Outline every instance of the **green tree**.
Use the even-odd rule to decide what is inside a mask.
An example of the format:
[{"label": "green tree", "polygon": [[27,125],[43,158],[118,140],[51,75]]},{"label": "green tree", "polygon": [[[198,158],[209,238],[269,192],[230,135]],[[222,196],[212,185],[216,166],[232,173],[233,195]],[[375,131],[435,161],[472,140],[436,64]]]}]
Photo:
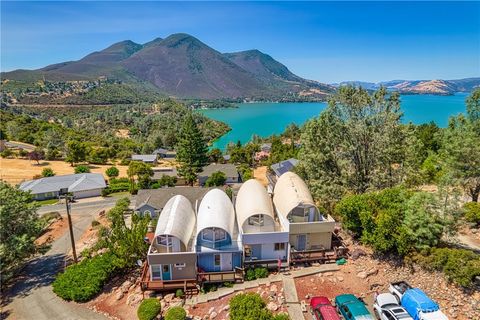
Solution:
[{"label": "green tree", "polygon": [[403,128],[400,122],[401,116],[399,95],[395,93],[387,93],[386,89],[382,88],[370,95],[366,90],[349,86],[340,88],[330,101],[327,109],[322,112],[318,118],[309,121],[304,128],[302,135],[302,146],[300,154],[300,164],[298,171],[309,183],[313,194],[323,202],[325,207],[331,209],[334,203],[348,192],[363,193],[369,190],[376,190],[393,186],[406,179],[407,153],[406,144],[410,133],[408,128]]},{"label": "green tree", "polygon": [[89,162],[95,164],[106,164],[109,158],[109,150],[106,148],[94,148],[90,151],[89,158]]},{"label": "green tree", "polygon": [[480,225],[480,203],[476,202],[467,202],[469,203],[465,203],[463,209],[464,209],[464,213],[465,219],[469,222],[474,223],[478,225]]},{"label": "green tree", "polygon": [[185,320],[187,315],[185,310],[181,307],[179,306],[175,306],[177,307],[173,307],[169,308],[165,316],[165,320]]},{"label": "green tree", "polygon": [[76,140],[71,140],[67,142],[66,158],[66,162],[68,162],[73,166],[77,163],[82,162],[86,160],[87,149],[85,144]]},{"label": "green tree", "polygon": [[208,177],[205,183],[205,186],[210,187],[218,186],[222,186],[225,184],[226,180],[226,178],[225,173],[221,172],[222,171],[219,171],[212,173],[213,174],[209,177]]},{"label": "green tree", "polygon": [[117,167],[113,166],[111,167],[109,167],[105,172],[107,176],[111,179],[111,178],[115,178],[119,176],[119,171]]},{"label": "green tree", "polygon": [[207,151],[208,150],[207,145],[195,122],[192,114],[189,112],[184,121],[177,146],[177,160],[180,164],[179,170],[179,174],[184,177],[187,183],[191,185],[196,181],[197,175],[208,162]]},{"label": "green tree", "polygon": [[125,222],[124,215],[128,208],[131,201],[127,198],[123,198],[118,200],[114,208],[109,211],[107,215],[110,223],[110,230],[103,237],[107,247],[122,261],[122,267],[132,267],[138,259],[142,260],[145,258],[148,247],[144,239],[150,219],[148,216],[142,217],[133,213],[132,218],[131,225],[129,228]]},{"label": "green tree", "polygon": [[3,182],[0,182],[0,234],[2,240],[0,244],[0,271],[2,283],[9,279],[14,269],[21,264],[36,251],[35,240],[42,229],[37,212],[39,205],[33,202],[30,194],[19,190]]},{"label": "green tree", "polygon": [[74,170],[75,174],[84,173],[90,173],[90,168],[86,165],[77,165],[79,166],[75,166]]},{"label": "green tree", "polygon": [[470,118],[460,116],[451,118],[448,127],[444,132],[443,146],[440,152],[443,160],[443,164],[446,170],[451,183],[461,186],[474,202],[478,202],[480,191],[480,131],[477,131],[478,124]]},{"label": "green tree", "polygon": [[44,177],[50,177],[55,176],[55,175],[54,171],[50,168],[44,168],[42,171],[41,175]]},{"label": "green tree", "polygon": [[127,174],[131,181],[132,187],[135,182],[135,178],[136,178],[139,189],[149,189],[151,182],[151,178],[153,175],[153,171],[150,165],[144,163],[139,161],[131,161],[127,170]]},{"label": "green tree", "polygon": [[222,161],[223,161],[223,155],[221,150],[217,148],[213,148],[215,149],[211,149],[208,153],[208,157],[210,162],[214,163],[218,163]]}]

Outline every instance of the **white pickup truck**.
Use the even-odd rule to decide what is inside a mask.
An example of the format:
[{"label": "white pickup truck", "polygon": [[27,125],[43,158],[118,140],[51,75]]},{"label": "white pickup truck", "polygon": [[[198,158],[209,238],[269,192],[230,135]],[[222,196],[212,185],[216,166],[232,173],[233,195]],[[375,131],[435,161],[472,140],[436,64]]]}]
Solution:
[{"label": "white pickup truck", "polygon": [[402,281],[398,282],[390,283],[389,290],[394,296],[396,296],[402,307],[404,307],[414,320],[448,320],[448,318],[440,309],[437,303],[430,299],[424,292],[417,288],[412,288],[407,282]]}]

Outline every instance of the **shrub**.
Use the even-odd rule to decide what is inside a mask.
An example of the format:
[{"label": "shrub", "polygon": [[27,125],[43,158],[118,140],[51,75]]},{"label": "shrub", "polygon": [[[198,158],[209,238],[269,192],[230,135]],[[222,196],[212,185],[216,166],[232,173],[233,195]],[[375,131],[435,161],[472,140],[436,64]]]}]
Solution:
[{"label": "shrub", "polygon": [[262,298],[258,294],[252,293],[248,293],[244,294],[239,294],[232,298],[229,303],[230,307],[230,320],[272,320],[273,316],[271,312],[266,309],[266,305]]},{"label": "shrub", "polygon": [[181,298],[184,296],[184,293],[182,289],[177,289],[175,295],[176,297]]},{"label": "shrub", "polygon": [[64,273],[59,274],[53,283],[53,291],[64,300],[72,300],[78,302],[84,302],[90,300],[98,293],[109,278],[114,274],[118,267],[118,259],[113,253],[107,253],[102,255],[98,255],[90,259],[85,259],[79,263],[67,267]]},{"label": "shrub", "polygon": [[84,173],[88,173],[90,172],[90,168],[88,166],[84,165],[79,165],[75,167],[74,172],[75,174]]},{"label": "shrub", "polygon": [[246,281],[251,281],[256,279],[255,273],[254,269],[248,269],[245,276]]},{"label": "shrub", "polygon": [[50,168],[49,169],[48,167],[43,169],[41,174],[43,178],[44,177],[50,177],[55,176],[55,175],[54,171]]},{"label": "shrub", "polygon": [[5,150],[0,153],[0,156],[3,158],[8,158],[12,156],[13,155],[13,151],[10,149],[6,148]]},{"label": "shrub", "polygon": [[275,320],[288,320],[290,319],[288,315],[289,314],[284,313],[280,313],[276,315],[272,318]]},{"label": "shrub", "polygon": [[137,315],[139,320],[151,320],[155,319],[160,312],[161,310],[161,306],[160,301],[155,298],[149,298],[144,300],[143,300],[138,309],[137,310]]},{"label": "shrub", "polygon": [[432,248],[412,257],[412,261],[420,264],[420,265],[428,270],[434,270],[444,272],[447,278],[458,285],[467,288],[473,287],[475,277],[480,275],[480,256],[469,250],[463,249],[437,248]]},{"label": "shrub", "polygon": [[165,320],[185,320],[187,315],[185,310],[181,307],[179,306],[169,308],[165,316]]},{"label": "shrub", "polygon": [[110,178],[114,178],[118,177],[119,173],[118,167],[117,169],[115,166],[111,166],[113,167],[110,167],[105,171],[106,175]]},{"label": "shrub", "polygon": [[225,184],[226,180],[226,178],[225,173],[219,171],[212,173],[212,175],[206,180],[205,185],[205,186],[210,187],[218,186],[222,186]]},{"label": "shrub", "polygon": [[93,227],[97,227],[95,226],[101,225],[99,224],[101,223],[96,220],[92,220],[91,225]]},{"label": "shrub", "polygon": [[268,273],[269,275],[267,268],[262,267],[258,267],[257,269],[256,267],[254,271],[256,279],[264,278],[268,277]]},{"label": "shrub", "polygon": [[480,203],[476,202],[469,202],[464,205],[464,212],[465,219],[469,222],[474,223],[478,225],[480,225]]}]

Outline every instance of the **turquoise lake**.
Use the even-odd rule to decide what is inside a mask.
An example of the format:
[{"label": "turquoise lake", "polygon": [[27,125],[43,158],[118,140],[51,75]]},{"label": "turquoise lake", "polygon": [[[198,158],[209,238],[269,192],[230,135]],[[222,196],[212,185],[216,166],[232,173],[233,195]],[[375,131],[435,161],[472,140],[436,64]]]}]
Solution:
[{"label": "turquoise lake", "polygon": [[[321,111],[326,108],[326,103],[240,103],[237,108],[202,110],[200,112],[209,117],[226,123],[233,129],[215,142],[212,147],[224,149],[229,142],[235,142],[239,140],[244,143],[250,140],[253,134],[263,137],[283,132],[286,126],[292,122],[301,125],[309,119],[318,116]],[[403,95],[401,98],[401,106],[404,114],[402,119],[404,123],[412,122],[416,124],[426,123],[433,121],[441,127],[445,127],[450,116],[459,114],[465,111],[465,100],[468,94],[457,94],[450,96],[422,95]]]}]

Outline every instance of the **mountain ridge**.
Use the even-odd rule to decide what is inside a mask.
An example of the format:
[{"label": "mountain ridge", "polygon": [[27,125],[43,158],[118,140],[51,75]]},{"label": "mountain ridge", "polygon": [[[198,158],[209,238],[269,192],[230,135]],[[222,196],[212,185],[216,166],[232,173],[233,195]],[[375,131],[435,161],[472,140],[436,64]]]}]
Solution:
[{"label": "mountain ridge", "polygon": [[388,90],[395,91],[405,94],[426,94],[447,95],[451,95],[460,92],[471,92],[476,88],[480,88],[480,77],[472,77],[468,78],[447,80],[438,79],[428,80],[394,80],[378,82],[346,81],[332,84],[332,86],[338,87],[344,85],[348,85],[361,86],[366,89],[371,90],[375,90],[382,86],[386,87]]},{"label": "mountain ridge", "polygon": [[268,55],[256,49],[230,53],[221,53],[193,36],[183,33],[177,33],[164,38],[157,38],[143,44],[136,43],[130,40],[126,40],[115,43],[102,50],[93,52],[78,60],[57,63],[33,70],[16,70],[2,73],[2,79],[23,81],[27,80],[70,81],[93,80],[104,77],[128,83],[140,84],[145,83],[155,86],[160,93],[177,98],[216,99],[232,99],[292,101],[297,99],[307,101],[325,99],[327,95],[335,90],[332,86],[311,80],[304,79],[294,74],[285,66]]}]

